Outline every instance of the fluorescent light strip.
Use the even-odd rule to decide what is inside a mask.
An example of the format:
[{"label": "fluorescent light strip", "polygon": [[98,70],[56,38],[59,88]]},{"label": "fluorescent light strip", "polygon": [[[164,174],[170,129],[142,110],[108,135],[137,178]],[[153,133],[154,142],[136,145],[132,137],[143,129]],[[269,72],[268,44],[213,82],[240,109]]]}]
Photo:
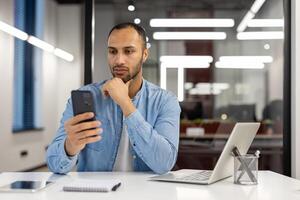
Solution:
[{"label": "fluorescent light strip", "polygon": [[204,95],[215,94],[213,95],[219,94],[224,90],[226,90],[230,88],[230,85],[227,83],[197,83],[195,88],[191,89],[193,90],[192,93],[200,95]]},{"label": "fluorescent light strip", "polygon": [[248,22],[248,27],[283,27],[284,25],[284,20],[282,19],[253,19]]},{"label": "fluorescent light strip", "polygon": [[186,82],[184,85],[184,89],[187,90],[188,90],[194,87],[194,84],[191,82]]},{"label": "fluorescent light strip", "polygon": [[230,88],[230,87],[229,83],[212,83],[212,86],[221,90],[226,90]]},{"label": "fluorescent light strip", "polygon": [[255,1],[252,6],[250,10],[254,13],[256,14],[265,2],[265,0],[255,0]]},{"label": "fluorescent light strip", "polygon": [[74,60],[74,56],[71,54],[58,48],[57,47],[54,51],[54,54],[59,57],[65,60],[70,62]]},{"label": "fluorescent light strip", "polygon": [[256,61],[254,62],[271,63],[273,62],[273,57],[271,56],[221,56],[219,59],[220,62],[251,62]]},{"label": "fluorescent light strip", "polygon": [[54,53],[54,55],[55,55],[70,62],[74,59],[73,55],[67,52],[62,50],[63,49],[56,48],[48,43],[33,36],[30,36],[26,33],[16,28],[1,21],[0,22],[0,30],[7,33],[8,34],[25,41],[26,39],[27,41],[27,42],[31,44],[48,52]]},{"label": "fluorescent light strip", "polygon": [[237,28],[238,33],[239,32],[243,32],[247,27],[249,21],[253,18],[254,18],[255,14],[250,11],[249,10],[242,20]]},{"label": "fluorescent light strip", "polygon": [[179,68],[177,69],[184,68],[209,68],[211,64],[202,62],[194,63],[193,62],[187,63],[189,62],[185,63],[175,63],[177,62],[170,63],[162,62],[161,65],[161,67],[168,68]]},{"label": "fluorescent light strip", "polygon": [[264,67],[264,63],[258,62],[247,62],[243,63],[237,62],[221,62],[219,61],[215,63],[215,67],[218,68],[236,69],[263,69]]},{"label": "fluorescent light strip", "polygon": [[225,90],[230,88],[230,85],[227,83],[212,83],[212,87],[216,88],[220,90]]},{"label": "fluorescent light strip", "polygon": [[227,36],[225,32],[154,32],[153,34],[153,38],[157,40],[225,40]]},{"label": "fluorescent light strip", "polygon": [[16,28],[5,23],[1,21],[0,22],[0,30],[2,30],[2,31],[7,33],[13,36],[22,40],[27,40],[28,38],[28,34]]},{"label": "fluorescent light strip", "polygon": [[189,94],[192,95],[217,95],[221,94],[222,91],[215,88],[193,88],[189,90]]},{"label": "fluorescent light strip", "polygon": [[280,39],[284,39],[284,32],[282,31],[268,31],[264,32],[263,31],[259,32],[241,32],[237,34],[237,39],[240,40],[271,40]]},{"label": "fluorescent light strip", "polygon": [[224,90],[229,89],[230,85],[227,83],[208,83],[200,82],[202,83],[197,83],[196,86],[196,88],[200,88],[198,89],[205,88],[212,88],[220,90]]},{"label": "fluorescent light strip", "polygon": [[218,19],[214,18],[200,19],[191,18],[191,19],[182,18],[166,19],[160,18],[156,18],[158,19],[151,19],[150,22],[150,26],[153,27],[233,27],[234,25],[234,20],[232,19]]},{"label": "fluorescent light strip", "polygon": [[51,45],[33,36],[29,36],[28,40],[27,41],[31,44],[37,47],[49,52],[53,52],[54,50],[54,46]]},{"label": "fluorescent light strip", "polygon": [[197,63],[211,63],[213,61],[213,57],[211,56],[161,56],[160,58],[160,62],[173,63],[184,63],[188,62]]},{"label": "fluorescent light strip", "polygon": [[259,10],[262,6],[264,4],[265,0],[255,0],[255,1],[248,12],[247,13],[242,20],[239,25],[237,29],[238,32],[243,32],[247,27],[250,20],[255,17],[255,15]]}]

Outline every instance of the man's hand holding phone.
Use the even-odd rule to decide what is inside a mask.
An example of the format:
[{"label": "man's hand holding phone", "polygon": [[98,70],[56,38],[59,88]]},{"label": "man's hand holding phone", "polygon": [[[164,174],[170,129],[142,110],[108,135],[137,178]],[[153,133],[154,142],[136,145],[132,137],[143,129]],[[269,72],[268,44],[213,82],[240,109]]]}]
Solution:
[{"label": "man's hand holding phone", "polygon": [[73,156],[80,152],[86,145],[87,144],[99,141],[101,138],[100,133],[102,133],[101,122],[96,120],[97,121],[85,121],[94,117],[94,113],[92,112],[88,112],[86,113],[80,114],[73,117],[66,121],[64,125],[65,131],[67,135],[67,137],[65,143],[65,148],[66,152],[69,156]]}]

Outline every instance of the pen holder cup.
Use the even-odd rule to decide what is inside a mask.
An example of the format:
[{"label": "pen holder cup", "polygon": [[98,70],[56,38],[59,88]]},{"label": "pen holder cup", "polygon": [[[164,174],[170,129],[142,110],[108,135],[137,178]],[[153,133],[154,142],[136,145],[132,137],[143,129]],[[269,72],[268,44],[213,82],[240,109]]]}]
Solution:
[{"label": "pen holder cup", "polygon": [[246,154],[247,155],[235,156],[234,159],[234,182],[235,184],[250,185],[255,185],[259,182],[257,181],[258,175],[258,156]]}]

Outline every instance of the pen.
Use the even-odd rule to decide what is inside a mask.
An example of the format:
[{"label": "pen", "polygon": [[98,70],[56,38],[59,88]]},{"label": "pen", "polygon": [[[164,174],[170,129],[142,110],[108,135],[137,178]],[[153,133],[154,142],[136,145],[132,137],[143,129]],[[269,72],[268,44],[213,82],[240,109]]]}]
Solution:
[{"label": "pen", "polygon": [[112,191],[115,191],[121,186],[121,182],[119,183],[112,188]]}]

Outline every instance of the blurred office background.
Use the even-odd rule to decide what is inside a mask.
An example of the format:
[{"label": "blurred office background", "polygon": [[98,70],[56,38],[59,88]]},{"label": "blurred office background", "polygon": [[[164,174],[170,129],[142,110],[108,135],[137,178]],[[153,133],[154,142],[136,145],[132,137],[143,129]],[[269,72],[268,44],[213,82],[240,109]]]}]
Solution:
[{"label": "blurred office background", "polygon": [[[261,150],[259,168],[286,174],[291,173],[291,154],[291,123],[285,123],[284,113],[291,115],[290,103],[291,93],[284,91],[290,89],[287,78],[291,76],[290,53],[285,50],[292,48],[284,33],[291,22],[289,2],[282,0],[154,0],[150,2],[145,0],[98,0],[92,1],[70,0],[9,0],[0,2],[0,88],[1,92],[0,117],[0,171],[20,171],[37,169],[45,165],[45,150],[54,136],[71,90],[81,87],[86,81],[85,71],[90,67],[91,73],[89,79],[96,82],[110,77],[106,56],[106,41],[109,30],[117,23],[130,21],[143,26],[146,30],[150,55],[143,67],[144,78],[176,94],[182,109],[180,125],[180,143],[178,159],[174,169],[186,168],[205,169],[212,169],[232,129],[236,122],[261,122],[261,126],[249,152]],[[90,66],[86,64],[86,38],[92,39],[94,49],[92,53]],[[87,31],[85,18],[94,8],[94,32]],[[88,10],[85,4],[93,2],[93,9]],[[19,30],[11,29],[11,25]],[[183,21],[189,19],[193,21]]]}]

